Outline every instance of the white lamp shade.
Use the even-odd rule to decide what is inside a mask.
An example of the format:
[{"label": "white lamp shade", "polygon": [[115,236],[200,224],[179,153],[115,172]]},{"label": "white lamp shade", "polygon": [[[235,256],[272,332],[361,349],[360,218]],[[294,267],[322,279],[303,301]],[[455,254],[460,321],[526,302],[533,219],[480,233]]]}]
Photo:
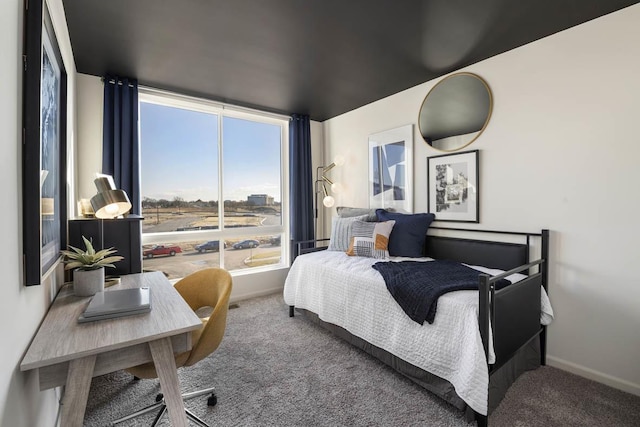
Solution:
[{"label": "white lamp shade", "polygon": [[342,192],[343,188],[341,184],[337,182],[331,184],[331,191],[335,193],[338,193]]},{"label": "white lamp shade", "polygon": [[333,207],[335,203],[335,199],[331,196],[328,195],[324,197],[323,201],[323,205],[326,207]]}]

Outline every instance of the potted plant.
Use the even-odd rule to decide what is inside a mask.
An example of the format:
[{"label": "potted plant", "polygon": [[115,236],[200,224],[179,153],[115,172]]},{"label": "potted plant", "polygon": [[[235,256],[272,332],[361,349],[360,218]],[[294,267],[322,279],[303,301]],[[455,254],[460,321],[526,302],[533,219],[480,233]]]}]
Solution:
[{"label": "potted plant", "polygon": [[113,248],[104,249],[96,252],[91,241],[82,236],[85,246],[85,250],[80,249],[69,245],[70,250],[62,250],[61,252],[65,257],[64,261],[66,270],[74,269],[73,276],[73,287],[75,295],[80,296],[90,296],[104,289],[105,278],[104,269],[106,267],[116,268],[112,263],[122,260],[123,256],[111,256],[117,251]]}]

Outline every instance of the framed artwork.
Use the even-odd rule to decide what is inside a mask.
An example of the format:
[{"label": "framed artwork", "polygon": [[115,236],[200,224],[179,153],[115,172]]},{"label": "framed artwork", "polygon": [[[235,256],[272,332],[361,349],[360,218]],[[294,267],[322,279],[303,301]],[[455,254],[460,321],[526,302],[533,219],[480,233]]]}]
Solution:
[{"label": "framed artwork", "polygon": [[479,222],[479,150],[474,150],[452,154],[434,156],[427,158],[428,211],[434,213],[436,221]]},{"label": "framed artwork", "polygon": [[391,208],[399,212],[413,212],[413,191],[412,187],[413,177],[413,125],[408,125],[370,135],[368,140],[369,144],[369,208]]},{"label": "framed artwork", "polygon": [[61,257],[60,250],[66,246],[67,225],[66,200],[66,73],[49,13],[43,0],[29,1],[29,7],[25,12],[25,38],[24,53],[25,63],[23,95],[23,143],[22,158],[23,180],[23,252],[25,285],[39,285]]}]

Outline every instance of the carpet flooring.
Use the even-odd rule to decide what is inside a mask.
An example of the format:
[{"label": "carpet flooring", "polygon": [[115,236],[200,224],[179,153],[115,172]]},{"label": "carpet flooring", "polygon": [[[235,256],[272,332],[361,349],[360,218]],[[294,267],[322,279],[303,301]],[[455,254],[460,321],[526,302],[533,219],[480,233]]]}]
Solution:
[{"label": "carpet flooring", "polygon": [[[413,383],[386,366],[299,315],[289,319],[288,308],[278,294],[239,302],[239,308],[230,309],[225,337],[217,351],[194,366],[180,369],[179,374],[183,392],[193,391],[213,385],[217,388],[218,404],[213,407],[206,406],[206,396],[187,400],[184,405],[212,426],[471,426],[476,424],[466,422],[461,412]],[[523,374],[510,389],[502,403],[489,418],[489,425],[514,427],[537,426],[640,426],[640,397],[549,367],[542,368]],[[107,426],[111,421],[152,403],[159,389],[157,380],[134,381],[126,372],[121,371],[93,379],[84,426]],[[120,424],[124,426],[150,426],[153,414]],[[170,421],[165,420],[161,425],[168,426]]]}]

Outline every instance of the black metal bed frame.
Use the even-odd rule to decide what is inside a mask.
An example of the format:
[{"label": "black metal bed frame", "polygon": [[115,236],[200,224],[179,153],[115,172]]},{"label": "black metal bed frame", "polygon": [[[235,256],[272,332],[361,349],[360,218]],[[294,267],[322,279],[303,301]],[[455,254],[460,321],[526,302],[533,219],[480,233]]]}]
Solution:
[{"label": "black metal bed frame", "polygon": [[[546,365],[546,326],[540,325],[540,285],[548,292],[549,230],[544,229],[539,233],[513,232],[492,230],[476,230],[436,227],[430,227],[430,230],[440,230],[457,232],[491,234],[509,236],[521,236],[525,238],[525,243],[510,243],[495,241],[427,235],[425,250],[427,256],[438,259],[449,259],[464,263],[505,270],[504,273],[494,276],[482,273],[479,277],[479,327],[488,366],[490,376],[511,359],[523,348],[539,337],[540,343],[540,365]],[[529,276],[512,285],[496,291],[495,285],[497,281],[517,272]],[[323,250],[327,247],[318,247],[316,242],[324,242],[330,239],[297,242],[299,254]],[[530,261],[532,238],[541,238],[540,258]],[[492,331],[495,356],[495,363],[488,364],[489,336]],[[487,426],[489,416],[475,413],[478,426]],[[294,317],[294,306],[289,306],[289,316]],[[536,266],[538,271],[531,272]]]}]

